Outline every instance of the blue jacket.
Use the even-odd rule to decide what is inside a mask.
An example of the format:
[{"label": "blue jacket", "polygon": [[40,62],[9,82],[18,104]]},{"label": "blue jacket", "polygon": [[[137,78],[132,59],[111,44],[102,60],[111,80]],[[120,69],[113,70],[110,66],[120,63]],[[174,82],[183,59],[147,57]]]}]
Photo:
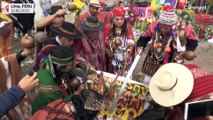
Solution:
[{"label": "blue jacket", "polygon": [[22,99],[25,95],[25,93],[21,88],[17,86],[14,86],[12,87],[8,90],[2,94],[0,96],[0,118],[12,108],[16,106]]}]

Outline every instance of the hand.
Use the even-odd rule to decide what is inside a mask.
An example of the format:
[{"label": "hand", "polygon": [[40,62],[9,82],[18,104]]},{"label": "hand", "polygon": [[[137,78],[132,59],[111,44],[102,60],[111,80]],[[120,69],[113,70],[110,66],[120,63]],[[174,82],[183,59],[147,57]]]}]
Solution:
[{"label": "hand", "polygon": [[78,90],[73,93],[76,95],[80,95],[81,92],[85,89],[87,89],[87,83],[83,83],[79,86]]},{"label": "hand", "polygon": [[121,42],[120,38],[116,38],[115,41],[115,45],[118,46],[122,45],[122,40]]},{"label": "hand", "polygon": [[19,83],[18,82],[18,87],[19,85],[21,89],[25,92],[31,91],[33,88],[39,84],[39,81],[37,77],[37,73],[36,72],[31,76],[27,75],[21,79]]},{"label": "hand", "polygon": [[106,49],[106,52],[107,56],[111,58],[112,56],[113,58],[113,52],[112,52],[108,49]]},{"label": "hand", "polygon": [[134,49],[134,44],[133,43],[129,43],[126,48],[126,51],[130,54],[132,54]]},{"label": "hand", "polygon": [[60,15],[64,15],[66,12],[67,11],[63,9],[59,9],[55,14],[56,16]]}]

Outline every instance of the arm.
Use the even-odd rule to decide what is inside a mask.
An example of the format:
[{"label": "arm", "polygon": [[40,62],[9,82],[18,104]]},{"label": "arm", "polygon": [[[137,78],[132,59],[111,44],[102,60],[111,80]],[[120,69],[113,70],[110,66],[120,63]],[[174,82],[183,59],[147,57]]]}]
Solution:
[{"label": "arm", "polygon": [[43,18],[36,23],[36,27],[38,28],[42,28],[46,26],[51,23],[56,16],[56,14],[52,14],[54,15],[50,15],[48,16]]},{"label": "arm", "polygon": [[56,13],[43,18],[36,23],[36,27],[38,28],[42,28],[46,26],[51,23],[54,19],[55,18],[59,15],[64,14],[65,14],[65,10],[63,9],[61,9],[56,12]]},{"label": "arm", "polygon": [[149,28],[143,33],[141,35],[137,42],[137,46],[136,44],[137,47],[141,47],[145,48],[147,44],[151,39],[152,35],[154,32],[154,30],[157,24],[155,23],[151,23],[153,24],[150,24]]},{"label": "arm", "polygon": [[12,108],[16,106],[22,99],[24,97],[25,93],[20,87],[15,86],[11,88],[0,96],[0,118],[8,111]]},{"label": "arm", "polygon": [[151,37],[140,37],[137,42],[136,48],[137,47],[141,47],[145,48],[147,44],[151,39]]},{"label": "arm", "polygon": [[9,110],[14,107],[21,101],[25,94],[25,93],[29,91],[37,85],[38,85],[38,79],[36,79],[37,75],[37,73],[35,73],[31,76],[26,75],[24,78],[22,78],[18,84],[18,86],[15,86],[11,88],[7,91],[1,95],[0,96],[0,118]]}]

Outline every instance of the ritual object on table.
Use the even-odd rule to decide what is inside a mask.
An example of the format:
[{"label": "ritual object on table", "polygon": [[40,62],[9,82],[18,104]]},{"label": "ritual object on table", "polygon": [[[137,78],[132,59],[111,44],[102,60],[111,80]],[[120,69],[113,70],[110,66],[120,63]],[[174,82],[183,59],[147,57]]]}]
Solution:
[{"label": "ritual object on table", "polygon": [[[116,77],[116,75],[110,73],[104,72],[103,73],[103,81],[106,87],[106,92],[104,95],[104,103],[103,107],[98,115],[98,118],[104,118],[102,117],[112,118],[116,118],[122,120],[129,118],[135,118],[144,112],[144,100],[146,96],[149,91],[147,86],[141,83],[134,81],[133,80],[128,83],[127,83],[126,87],[113,111],[114,112],[111,112],[109,111],[113,101],[117,95],[122,85],[125,78],[120,76],[116,79],[118,80],[114,80]],[[100,71],[97,72],[100,73]]]}]

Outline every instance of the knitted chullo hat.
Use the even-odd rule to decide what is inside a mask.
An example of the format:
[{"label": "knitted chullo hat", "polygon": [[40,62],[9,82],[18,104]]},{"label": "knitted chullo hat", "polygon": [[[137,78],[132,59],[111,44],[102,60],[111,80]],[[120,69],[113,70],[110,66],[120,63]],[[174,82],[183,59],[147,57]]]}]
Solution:
[{"label": "knitted chullo hat", "polygon": [[173,25],[177,23],[177,16],[175,10],[169,5],[165,5],[167,6],[163,6],[165,7],[163,8],[158,20],[159,23],[167,25]]}]

